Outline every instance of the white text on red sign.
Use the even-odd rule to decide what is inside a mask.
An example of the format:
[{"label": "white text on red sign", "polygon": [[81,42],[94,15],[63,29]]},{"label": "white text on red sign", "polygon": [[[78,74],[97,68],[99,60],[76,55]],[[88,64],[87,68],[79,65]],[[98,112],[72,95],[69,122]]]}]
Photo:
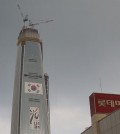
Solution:
[{"label": "white text on red sign", "polygon": [[98,100],[98,106],[101,107],[111,106],[112,107],[120,106],[120,101],[116,100]]}]

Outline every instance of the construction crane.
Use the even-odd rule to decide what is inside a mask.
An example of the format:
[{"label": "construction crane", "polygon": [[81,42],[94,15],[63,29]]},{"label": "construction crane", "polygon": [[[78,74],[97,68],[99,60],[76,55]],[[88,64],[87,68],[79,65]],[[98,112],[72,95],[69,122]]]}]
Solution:
[{"label": "construction crane", "polygon": [[53,21],[55,20],[45,20],[47,21],[43,20],[39,20],[39,23],[32,23],[29,19],[29,26],[33,27],[40,24],[41,23],[48,23]]},{"label": "construction crane", "polygon": [[19,4],[17,4],[18,9],[20,12],[21,16],[23,19],[24,25],[26,24],[24,23],[28,21],[28,15],[24,15],[21,8]]},{"label": "construction crane", "polygon": [[26,22],[28,22],[28,26],[32,27],[33,28],[35,27],[33,26],[39,25],[41,23],[48,23],[53,21],[55,20],[50,19],[52,20],[39,20],[39,22],[37,23],[32,23],[32,21],[28,19],[28,15],[26,15],[28,14],[24,15],[21,8],[19,4],[17,4],[18,9],[20,12],[21,16],[23,20],[24,26],[26,25]]}]

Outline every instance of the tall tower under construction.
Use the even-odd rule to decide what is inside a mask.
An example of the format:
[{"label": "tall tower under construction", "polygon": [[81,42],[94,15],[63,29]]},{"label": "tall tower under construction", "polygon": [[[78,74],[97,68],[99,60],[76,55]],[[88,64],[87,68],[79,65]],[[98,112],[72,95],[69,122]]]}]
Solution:
[{"label": "tall tower under construction", "polygon": [[43,49],[42,42],[38,33],[38,30],[31,26],[24,26],[21,31],[18,37],[18,41],[17,46],[18,47],[17,54],[16,68],[14,85],[13,102],[12,113],[11,130],[11,134],[50,134],[50,122],[49,101],[49,78],[47,74],[44,74],[43,69]]}]

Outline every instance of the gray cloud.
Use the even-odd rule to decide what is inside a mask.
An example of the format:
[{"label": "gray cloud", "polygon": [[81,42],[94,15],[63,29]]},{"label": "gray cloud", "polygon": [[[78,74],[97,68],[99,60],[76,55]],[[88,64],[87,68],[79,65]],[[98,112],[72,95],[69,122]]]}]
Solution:
[{"label": "gray cloud", "polygon": [[[100,0],[102,1],[94,0],[40,0],[18,0],[24,12],[28,13],[33,22],[40,19],[54,19],[54,22],[49,23],[41,25],[37,27],[39,30],[44,47],[44,69],[50,76],[50,92],[51,114],[51,133],[54,134],[79,133],[83,131],[85,127],[89,126],[90,124],[89,99],[88,98],[90,94],[94,91],[100,92],[99,81],[101,77],[102,83],[103,92],[115,93],[119,93],[120,85],[120,64],[119,59],[120,55],[119,51],[120,49],[120,29],[119,25],[120,23],[120,18],[119,14],[120,10],[120,2],[117,0]],[[0,127],[0,133],[9,134],[10,122],[10,116],[11,108],[14,77],[16,57],[17,48],[16,44],[17,40],[17,37],[22,26],[22,20],[19,12],[16,5],[16,1],[1,0],[0,3],[0,63],[0,86],[1,84],[0,92],[1,90],[0,99],[0,106],[3,110],[1,115],[0,111],[0,123],[4,122],[4,125],[9,126],[7,130]],[[6,113],[6,117],[5,121],[3,120],[2,115],[4,113]],[[5,109],[2,107],[8,107]],[[58,116],[62,114],[62,117]],[[72,121],[70,123],[70,117]],[[73,113],[74,116],[70,115]],[[4,111],[9,111],[7,113]]]}]

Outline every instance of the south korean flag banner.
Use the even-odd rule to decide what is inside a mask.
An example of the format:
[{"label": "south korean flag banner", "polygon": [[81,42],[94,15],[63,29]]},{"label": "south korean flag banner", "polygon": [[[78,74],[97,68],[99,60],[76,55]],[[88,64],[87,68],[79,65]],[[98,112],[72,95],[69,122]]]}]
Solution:
[{"label": "south korean flag banner", "polygon": [[43,94],[43,91],[42,84],[38,83],[29,82],[25,82],[25,93],[38,94]]}]

